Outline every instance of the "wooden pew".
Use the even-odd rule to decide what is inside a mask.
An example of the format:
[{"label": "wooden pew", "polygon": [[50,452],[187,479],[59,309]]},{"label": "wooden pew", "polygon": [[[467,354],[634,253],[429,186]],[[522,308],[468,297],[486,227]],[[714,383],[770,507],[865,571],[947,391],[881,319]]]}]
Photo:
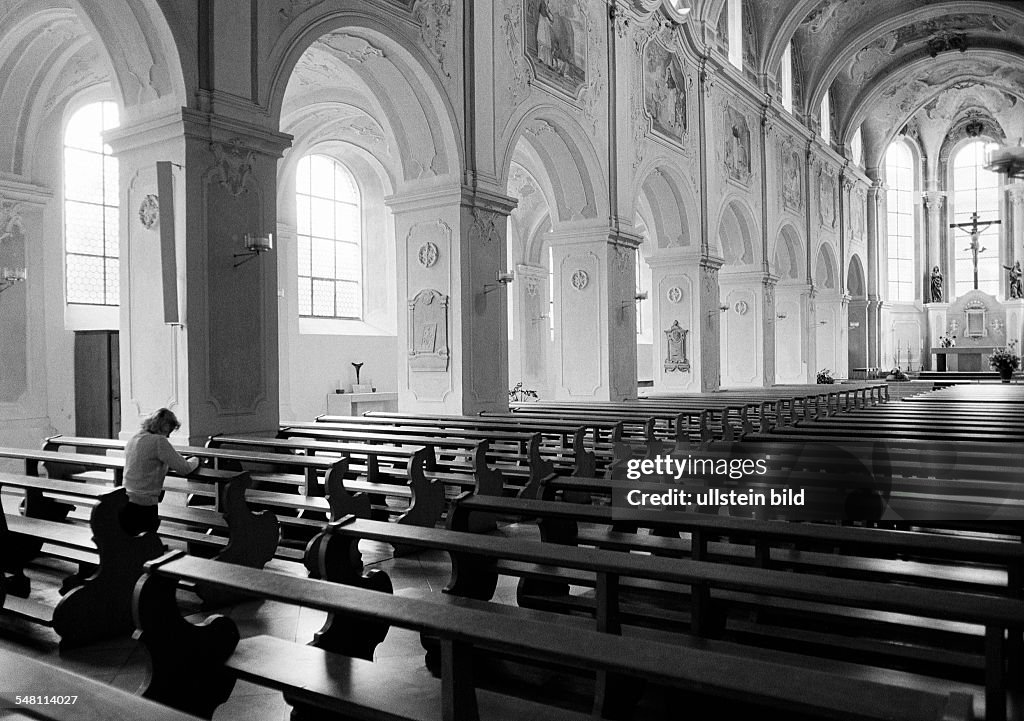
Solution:
[{"label": "wooden pew", "polygon": [[[246,502],[245,494],[251,483],[250,474],[229,472],[200,468],[186,479],[169,477],[164,485],[168,490],[177,489],[190,493],[210,488],[217,498],[217,511],[164,503],[160,505],[160,519],[177,525],[162,527],[159,532],[161,536],[187,542],[190,549],[207,548],[221,560],[260,568],[274,556],[280,537],[280,526],[274,514],[264,512],[254,513]],[[20,449],[0,449],[0,457],[11,453],[26,460],[28,469],[38,472],[38,462],[46,462],[50,477],[45,479],[31,474],[23,476],[7,474],[3,485],[24,489],[26,497],[26,514],[35,518],[59,522],[64,520],[75,505],[92,505],[95,501],[96,485],[71,479],[82,468],[123,471],[124,457],[99,456],[51,451]],[[55,493],[51,483],[61,481],[59,492],[72,502],[59,502],[43,496]],[[86,462],[80,466],[76,462],[84,458]],[[211,529],[222,535],[210,535]]]},{"label": "wooden pew", "polygon": [[[448,721],[474,721],[479,718],[551,718],[537,703],[477,688],[474,673],[481,655],[499,653],[537,662],[597,672],[594,715],[615,717],[628,712],[621,675],[675,688],[830,717],[890,718],[892,708],[902,708],[906,719],[970,718],[970,699],[967,695],[923,692],[828,673],[815,669],[799,669],[768,661],[629,638],[505,616],[478,608],[458,608],[329,582],[241,569],[200,559],[170,555],[148,564],[145,578],[136,589],[135,606],[142,640],[153,658],[154,677],[145,695],[208,716],[227,698],[236,677],[283,690],[287,701],[304,710],[319,709],[355,719],[439,718]],[[328,611],[328,627],[400,626],[439,637],[441,681],[423,675],[394,677],[375,663],[338,654],[317,646],[331,643],[326,632],[310,647],[262,636],[241,640],[232,621],[218,616],[197,627],[184,621],[176,610],[175,587],[179,581],[215,582],[232,591]],[[579,720],[588,716],[560,708],[554,717]]]},{"label": "wooden pew", "polygon": [[[246,493],[249,500],[260,505],[284,509],[330,513],[335,517],[351,514],[366,518],[371,513],[370,496],[360,493],[372,493],[382,497],[373,512],[379,517],[390,512],[382,499],[385,495],[400,497],[409,503],[405,509],[396,512],[398,522],[432,525],[440,519],[443,505],[443,491],[425,478],[423,470],[434,462],[432,449],[388,445],[380,447],[364,444],[349,444],[331,449],[346,457],[332,458],[292,454],[295,448],[263,438],[246,439],[246,443],[229,443],[220,435],[205,447],[177,446],[179,452],[211,461],[221,467],[242,470],[243,465],[298,469],[302,474],[298,483],[306,492],[304,501],[286,494],[260,490]],[[91,448],[99,450],[123,450],[124,442],[117,440],[56,436],[46,440],[46,447]],[[379,458],[396,460],[407,464],[401,473],[402,483],[382,482]],[[249,476],[260,483],[281,483],[296,486],[295,476],[270,474],[253,470]],[[368,481],[361,482],[354,479],[349,455],[365,456]],[[93,467],[123,468],[123,457],[99,456],[93,457]],[[309,526],[302,520],[281,515],[281,521],[288,525]],[[321,500],[330,486],[334,489],[326,503]],[[202,495],[202,489],[190,486],[184,490]],[[283,452],[254,452],[251,448],[279,450]],[[251,450],[223,447],[242,444]],[[67,459],[79,459],[82,455],[67,455]],[[170,482],[166,487],[170,490],[179,487]],[[218,495],[215,509],[220,509]],[[51,449],[41,453],[55,453]],[[341,483],[333,483],[336,477]]]},{"label": "wooden pew", "polygon": [[[519,485],[508,487],[508,491],[526,497],[536,497],[543,482],[555,473],[554,464],[542,456],[540,450],[540,434],[534,433],[527,438],[518,433],[513,437],[516,442],[523,441],[524,451],[519,461],[526,466],[487,463],[490,445],[495,439],[456,438],[446,434],[410,436],[382,434],[363,437],[362,431],[348,431],[323,423],[282,425],[277,437],[293,441],[293,447],[319,451],[335,451],[337,444],[358,441],[369,442],[421,444],[433,450],[436,458],[440,450],[466,457],[465,461],[454,458],[434,461],[424,467],[429,476],[447,485],[457,486],[459,491],[476,487],[478,477],[492,477],[494,471],[499,471],[503,477],[517,481]],[[502,488],[490,488],[487,492],[502,493]],[[499,441],[503,437],[499,434],[493,434]]]},{"label": "wooden pew", "polygon": [[[757,594],[754,607],[782,611],[787,607],[768,604],[766,597],[793,592],[791,598],[815,602],[809,605],[794,602],[791,612],[799,619],[829,614],[828,605],[837,608],[835,619],[827,627],[848,616],[840,608],[850,604],[885,612],[973,623],[985,628],[984,641],[987,719],[1004,719],[1006,693],[1019,691],[1016,659],[1020,649],[1020,631],[1024,617],[1024,603],[1018,598],[1003,598],[1004,606],[993,615],[992,596],[901,585],[732,566],[712,562],[703,568],[710,575],[691,578],[691,603],[695,609],[689,623],[697,635],[709,632],[693,624],[716,624],[710,589]],[[576,524],[584,521],[610,525],[615,521],[611,509],[556,502],[493,498],[467,495],[454,506],[449,526],[461,531],[476,513],[557,521],[545,530],[542,522],[542,535],[556,546],[577,543]],[[707,537],[748,533],[753,529],[748,522],[728,529],[705,516],[707,534],[694,536],[695,561],[676,560],[676,564],[700,562],[706,557]],[[905,647],[899,643],[885,648],[883,653],[892,653],[897,663],[936,661],[935,649],[920,656],[913,642]],[[580,576],[551,572],[544,574],[549,582],[565,584],[586,583]],[[800,524],[776,523],[780,534],[790,533],[793,540],[808,532]],[[830,641],[820,641],[822,652],[847,654],[836,636],[829,635]],[[852,617],[871,627],[885,618],[872,614]],[[692,527],[691,533],[700,534],[702,518],[680,524]],[[908,619],[898,615],[890,619],[896,625],[881,632],[887,635]],[[678,572],[698,571],[703,567],[676,566]],[[938,645],[947,652],[945,637],[939,632]],[[867,651],[862,639],[855,643],[859,654]],[[658,624],[666,623],[664,614],[655,611]],[[797,584],[789,591],[782,591],[791,580]],[[520,603],[526,600],[521,588]],[[620,607],[627,599],[618,597]],[[534,576],[542,578],[539,568]]]},{"label": "wooden pew", "polygon": [[135,721],[142,719],[149,721],[198,721],[198,717],[186,714],[177,710],[30,657],[0,648],[0,667],[5,678],[0,686],[0,707],[9,712],[22,712],[26,717],[47,719],[53,721]]},{"label": "wooden pew", "polygon": [[[34,495],[46,491],[69,495],[80,494],[94,502],[88,527],[25,516],[5,516],[5,528],[0,530],[0,569],[13,574],[13,579],[4,583],[8,586],[15,586],[21,598],[10,592],[2,604],[5,613],[53,628],[67,646],[86,644],[131,632],[133,625],[131,610],[132,589],[142,572],[143,563],[161,555],[164,549],[155,533],[131,536],[120,527],[119,514],[127,505],[127,493],[122,489],[81,488],[81,484],[0,473],[0,486],[26,488]],[[71,549],[79,560],[93,564],[94,570],[64,596],[54,608],[29,599],[25,567],[45,543]],[[30,511],[39,505],[37,501],[28,505]]]}]

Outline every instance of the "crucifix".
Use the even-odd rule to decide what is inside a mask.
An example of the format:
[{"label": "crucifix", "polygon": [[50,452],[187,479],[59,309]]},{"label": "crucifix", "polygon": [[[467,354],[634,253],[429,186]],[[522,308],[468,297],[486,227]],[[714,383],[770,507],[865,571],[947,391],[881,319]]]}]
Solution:
[{"label": "crucifix", "polygon": [[977,212],[974,212],[971,217],[973,219],[969,222],[956,224],[950,224],[949,228],[958,228],[970,233],[971,241],[969,248],[972,252],[974,289],[978,290],[978,259],[979,253],[985,252],[986,248],[980,248],[979,238],[981,233],[991,225],[996,224],[1000,224],[1001,220],[980,221]]}]

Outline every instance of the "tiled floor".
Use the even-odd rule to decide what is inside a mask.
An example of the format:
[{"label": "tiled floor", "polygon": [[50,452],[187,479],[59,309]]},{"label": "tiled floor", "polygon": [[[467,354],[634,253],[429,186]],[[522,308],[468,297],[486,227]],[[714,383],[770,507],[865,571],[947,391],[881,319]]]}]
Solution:
[{"label": "tiled floor", "polygon": [[[27,622],[0,616],[0,648],[11,649],[132,692],[140,692],[145,686],[148,676],[148,655],[140,644],[128,637],[68,650],[59,649],[58,636],[49,629]],[[324,622],[325,614],[315,610],[266,601],[244,603],[211,611],[228,615],[236,622],[242,637],[266,634],[307,643]],[[393,559],[391,546],[365,541],[361,547],[367,570],[378,567],[390,574],[396,595],[409,595],[442,589],[448,580],[449,564],[447,553],[429,552]],[[236,684],[231,698],[217,709],[214,720],[287,721],[290,711],[279,692],[241,681]],[[418,633],[392,627],[384,642],[377,647],[376,661],[422,668],[424,653]],[[33,599],[55,605],[60,597],[57,591],[60,579],[75,570],[74,565],[52,560],[30,570]],[[200,609],[197,597],[187,592],[179,592],[179,604],[185,612],[195,612],[190,620],[200,620],[209,614]],[[306,576],[305,569],[300,564],[274,560],[266,566],[277,572]],[[502,577],[495,600],[514,604],[515,581]],[[12,497],[5,494],[2,505],[13,511]],[[0,682],[4,674],[0,668]]]}]

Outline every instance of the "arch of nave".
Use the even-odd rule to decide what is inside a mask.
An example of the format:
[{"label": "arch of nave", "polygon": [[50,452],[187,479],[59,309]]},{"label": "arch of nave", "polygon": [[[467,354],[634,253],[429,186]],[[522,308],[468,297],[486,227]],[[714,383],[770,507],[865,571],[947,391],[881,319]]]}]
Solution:
[{"label": "arch of nave", "polygon": [[[652,378],[656,391],[808,381],[823,363],[842,375],[851,367],[881,366],[890,352],[884,282],[884,149],[903,127],[920,125],[924,165],[937,171],[945,136],[964,125],[965,107],[985,111],[995,138],[1024,135],[1022,85],[1018,28],[1024,16],[1012,3],[986,2],[954,16],[958,4],[904,0],[870,15],[835,0],[740,4],[749,21],[742,69],[731,64],[720,18],[728,0],[618,2],[614,5],[567,0],[552,4],[562,21],[558,58],[538,50],[533,0],[491,2],[286,0],[239,9],[223,2],[196,7],[163,0],[7,0],[0,4],[0,97],[8,120],[0,128],[0,193],[4,264],[27,266],[30,279],[0,297],[4,376],[0,383],[0,422],[7,440],[34,444],[46,432],[74,430],[73,331],[91,326],[119,329],[122,428],[161,404],[174,408],[194,441],[213,431],[271,430],[282,416],[307,417],[323,410],[324,395],[353,381],[350,363],[361,362],[379,390],[395,391],[406,410],[461,412],[500,408],[517,379],[557,399],[633,397],[638,377]],[[98,98],[118,103],[121,125],[105,137],[119,163],[120,308],[104,321],[86,318],[63,303],[61,135],[69,113]],[[365,196],[364,317],[356,323],[309,323],[296,311],[294,169],[310,152],[330,155],[352,169]],[[156,190],[156,161],[172,162],[178,324],[165,324],[160,234],[138,223],[139,205]],[[651,294],[642,307],[652,324],[643,369],[638,369],[634,300],[637,256],[651,272]],[[946,19],[971,34],[970,48],[924,60],[928,26]],[[676,321],[688,331],[689,371],[665,369],[665,331]],[[234,269],[244,233],[277,234],[276,250]],[[797,74],[792,113],[781,106],[780,61],[791,42]],[[832,95],[832,142],[821,139],[817,109],[827,92]],[[1016,254],[1023,220],[1012,216],[1001,241]],[[852,157],[853,137],[863,137],[863,164]],[[419,251],[436,245],[437,261],[424,265]],[[495,274],[510,269],[514,283],[497,288]],[[942,247],[930,219],[926,247]],[[850,345],[850,323],[857,323],[857,352]],[[902,31],[906,44],[886,42]]]}]

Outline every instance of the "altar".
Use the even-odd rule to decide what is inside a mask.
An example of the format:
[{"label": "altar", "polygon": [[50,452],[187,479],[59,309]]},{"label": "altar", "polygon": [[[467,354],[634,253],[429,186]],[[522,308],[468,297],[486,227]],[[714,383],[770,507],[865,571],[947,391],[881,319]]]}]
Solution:
[{"label": "altar", "polygon": [[969,347],[935,347],[930,350],[936,358],[935,367],[937,371],[978,372],[986,372],[991,370],[987,359],[996,348],[987,346],[973,346]]}]

